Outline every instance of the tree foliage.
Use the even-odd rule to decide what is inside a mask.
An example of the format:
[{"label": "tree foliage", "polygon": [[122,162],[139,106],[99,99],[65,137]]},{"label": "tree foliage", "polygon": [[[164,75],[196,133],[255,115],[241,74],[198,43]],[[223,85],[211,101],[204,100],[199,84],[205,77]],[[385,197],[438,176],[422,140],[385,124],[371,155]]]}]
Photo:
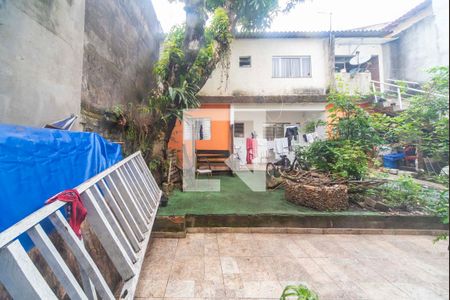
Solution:
[{"label": "tree foliage", "polygon": [[329,108],[328,110],[333,139],[351,141],[356,145],[361,147],[367,152],[372,151],[374,147],[380,144],[380,138],[376,133],[376,129],[368,112],[361,108],[358,102],[361,98],[357,95],[353,95],[343,92],[332,91],[329,96],[328,101]]},{"label": "tree foliage", "polygon": [[302,2],[302,0],[292,0],[288,2],[288,7],[281,8],[278,0],[176,0],[185,4],[186,18],[186,23],[171,30],[166,39],[163,52],[160,59],[156,65],[154,71],[160,81],[160,88],[151,95],[150,103],[152,108],[160,114],[165,128],[164,143],[167,147],[177,119],[181,117],[183,109],[195,108],[199,106],[199,102],[194,98],[206,82],[219,63],[221,63],[224,71],[228,69],[230,47],[234,32],[238,29],[242,31],[252,31],[263,30],[269,27],[274,16],[284,9],[293,7],[295,3]]},{"label": "tree foliage", "polygon": [[391,130],[393,135],[397,135],[398,139],[406,143],[411,143],[417,146],[422,155],[429,157],[434,157],[439,160],[448,161],[449,143],[449,78],[449,67],[437,67],[430,70],[431,79],[424,87],[426,94],[419,94],[412,98],[409,108],[403,112],[397,117],[394,120],[396,124]]}]

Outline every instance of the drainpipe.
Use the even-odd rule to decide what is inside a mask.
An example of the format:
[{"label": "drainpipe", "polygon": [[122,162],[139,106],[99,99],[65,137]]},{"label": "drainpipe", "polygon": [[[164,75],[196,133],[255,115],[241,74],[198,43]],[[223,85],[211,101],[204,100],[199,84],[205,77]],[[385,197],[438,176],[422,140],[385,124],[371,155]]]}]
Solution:
[{"label": "drainpipe", "polygon": [[336,89],[335,74],[335,38],[334,34],[330,31],[329,44],[329,66],[330,82],[329,89],[332,90]]}]

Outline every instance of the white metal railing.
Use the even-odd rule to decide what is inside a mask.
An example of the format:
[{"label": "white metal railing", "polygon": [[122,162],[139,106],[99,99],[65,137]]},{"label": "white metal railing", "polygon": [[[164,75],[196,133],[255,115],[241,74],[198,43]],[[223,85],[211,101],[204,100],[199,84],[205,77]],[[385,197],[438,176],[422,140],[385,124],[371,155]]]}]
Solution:
[{"label": "white metal railing", "polygon": [[[375,103],[379,102],[381,98],[389,99],[389,100],[393,101],[395,105],[397,105],[400,110],[404,110],[404,100],[405,100],[418,94],[426,94],[441,97],[447,97],[449,96],[423,90],[416,88],[410,87],[410,85],[416,85],[418,83],[398,80],[394,82],[401,82],[406,84],[402,86],[392,83],[381,82],[372,80],[372,90],[374,97]],[[390,79],[389,81],[395,81]]]},{"label": "white metal railing", "polygon": [[[144,161],[139,151],[77,187],[78,191],[87,210],[87,220],[119,273],[124,283],[120,296],[121,299],[133,299],[145,254],[149,241],[162,193]],[[0,233],[0,280],[13,299],[56,299],[55,295],[26,252],[18,238],[25,233],[29,236],[71,299],[97,299],[97,294],[103,299],[114,299],[114,296],[97,266],[85,248],[83,242],[75,234],[60,210],[66,203],[57,201],[40,209],[6,230]],[[48,218],[72,252],[80,267],[82,288],[40,224]]]}]

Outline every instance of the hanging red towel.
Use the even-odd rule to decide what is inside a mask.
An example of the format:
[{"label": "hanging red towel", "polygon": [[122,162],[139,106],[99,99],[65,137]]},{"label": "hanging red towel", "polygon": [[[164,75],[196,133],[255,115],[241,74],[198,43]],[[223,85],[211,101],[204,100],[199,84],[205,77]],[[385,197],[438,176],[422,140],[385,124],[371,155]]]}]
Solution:
[{"label": "hanging red towel", "polygon": [[87,215],[87,211],[82,202],[79,194],[77,190],[67,190],[62,192],[54,197],[46,201],[45,204],[49,204],[59,200],[59,201],[68,202],[67,208],[67,212],[69,216],[70,220],[69,219],[69,224],[77,236],[81,239],[81,225]]},{"label": "hanging red towel", "polygon": [[247,156],[246,158],[247,164],[252,164],[256,156],[257,146],[257,139],[247,138],[246,141]]}]

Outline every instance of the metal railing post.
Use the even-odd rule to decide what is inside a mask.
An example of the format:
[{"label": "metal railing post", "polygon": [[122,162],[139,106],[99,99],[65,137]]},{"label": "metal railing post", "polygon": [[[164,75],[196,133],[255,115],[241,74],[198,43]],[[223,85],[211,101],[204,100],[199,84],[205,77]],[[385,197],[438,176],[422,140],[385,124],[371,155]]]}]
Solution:
[{"label": "metal railing post", "polygon": [[378,98],[377,93],[376,86],[374,82],[372,82],[372,88],[373,90],[375,103],[378,103]]},{"label": "metal railing post", "polygon": [[402,99],[401,88],[399,87],[397,88],[398,98],[398,102],[400,110],[403,110],[403,104]]}]

